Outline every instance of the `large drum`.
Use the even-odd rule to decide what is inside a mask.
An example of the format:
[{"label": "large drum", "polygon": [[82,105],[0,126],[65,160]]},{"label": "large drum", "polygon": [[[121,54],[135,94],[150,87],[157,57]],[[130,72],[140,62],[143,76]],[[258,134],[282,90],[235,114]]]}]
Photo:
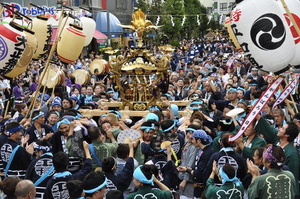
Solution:
[{"label": "large drum", "polygon": [[90,65],[90,71],[93,75],[94,74],[94,70],[97,69],[98,69],[99,73],[100,74],[105,72],[106,74],[109,70],[109,66],[107,61],[103,59],[94,59],[92,63]]},{"label": "large drum", "polygon": [[55,66],[50,66],[47,71],[45,69],[41,74],[40,78],[43,77],[43,76],[45,72],[46,71],[46,73],[44,77],[41,82],[42,85],[47,87],[48,88],[54,88],[55,86],[63,84],[65,81],[65,76],[64,72]]},{"label": "large drum", "polygon": [[74,76],[75,78],[75,83],[82,85],[89,83],[91,78],[90,74],[88,73],[89,72],[83,69],[78,69],[76,70],[72,73],[73,78]]}]

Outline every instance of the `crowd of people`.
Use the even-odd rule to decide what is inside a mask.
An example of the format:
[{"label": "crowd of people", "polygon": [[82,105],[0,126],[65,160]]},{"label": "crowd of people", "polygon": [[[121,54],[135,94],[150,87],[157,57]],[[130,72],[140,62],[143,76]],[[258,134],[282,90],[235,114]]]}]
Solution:
[{"label": "crowd of people", "polygon": [[[251,110],[262,94],[276,79],[275,74],[259,70],[253,66],[245,55],[237,53],[232,45],[222,38],[211,41],[205,39],[183,40],[174,52],[170,64],[168,89],[159,96],[163,106],[150,106],[143,117],[130,117],[116,108],[112,108],[101,102],[121,101],[120,94],[115,88],[108,71],[100,74],[96,69],[91,76],[91,80],[82,85],[75,83],[73,73],[77,69],[90,70],[89,65],[98,55],[93,52],[76,62],[64,65],[54,56],[50,65],[64,72],[65,80],[53,90],[41,88],[37,98],[33,101],[45,64],[46,57],[30,63],[26,72],[11,82],[3,76],[0,80],[0,103],[2,131],[0,138],[0,151],[1,157],[0,168],[3,174],[0,186],[5,198],[89,198],[93,199],[146,198],[157,198],[161,199],[178,198],[184,199],[197,198],[262,198],[299,198],[300,113],[298,113],[298,86],[286,102],[272,109],[273,105],[281,91],[277,91],[260,113],[246,130],[243,135],[233,142],[229,139],[235,135]],[[106,114],[95,116],[80,113],[80,109],[107,110]],[[291,65],[291,70],[284,74],[288,83],[298,71]],[[184,107],[175,105],[174,101],[188,101],[188,105]],[[153,52],[159,59],[161,52],[154,47]],[[120,52],[125,56],[131,52],[129,48]],[[244,110],[231,115],[237,108]],[[179,114],[179,110],[185,110],[185,115]],[[32,110],[27,109],[34,103]]]}]

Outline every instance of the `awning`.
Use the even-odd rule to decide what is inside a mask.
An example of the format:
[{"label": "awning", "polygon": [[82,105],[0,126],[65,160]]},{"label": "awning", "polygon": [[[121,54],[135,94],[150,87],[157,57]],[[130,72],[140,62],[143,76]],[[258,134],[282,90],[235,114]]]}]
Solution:
[{"label": "awning", "polygon": [[[109,27],[110,37],[111,39],[112,35],[117,35],[118,38],[118,36],[123,34],[123,28],[116,24],[121,24],[121,23],[117,17],[111,13],[109,13]],[[107,35],[108,35],[107,18],[108,17],[107,12],[98,12],[96,18],[96,29]]]},{"label": "awning", "polygon": [[52,28],[52,34],[51,38],[50,45],[52,45],[55,39],[55,37],[57,32],[57,28]]},{"label": "awning", "polygon": [[101,32],[97,30],[95,30],[93,38],[94,37],[97,41],[97,43],[101,43],[105,42],[105,39],[106,41],[108,37],[104,34]]}]

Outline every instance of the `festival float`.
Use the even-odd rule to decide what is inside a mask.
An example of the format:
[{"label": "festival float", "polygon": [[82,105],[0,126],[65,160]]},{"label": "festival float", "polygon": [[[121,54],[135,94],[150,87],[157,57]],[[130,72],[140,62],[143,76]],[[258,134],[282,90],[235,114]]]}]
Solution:
[{"label": "festival float", "polygon": [[131,110],[140,111],[144,111],[153,105],[157,105],[159,98],[161,92],[166,92],[168,85],[168,72],[171,56],[169,52],[173,52],[175,50],[170,46],[162,46],[160,48],[163,53],[160,58],[155,57],[153,53],[150,50],[146,49],[143,43],[144,34],[148,31],[155,30],[160,26],[154,26],[150,20],[146,20],[146,16],[140,9],[132,15],[132,20],[130,25],[120,25],[121,27],[130,29],[137,32],[138,38],[137,43],[137,47],[131,50],[129,54],[125,57],[121,55],[111,59],[109,63],[110,70],[112,74],[111,77],[115,85],[115,89],[119,91],[122,100],[121,109],[127,107]]}]

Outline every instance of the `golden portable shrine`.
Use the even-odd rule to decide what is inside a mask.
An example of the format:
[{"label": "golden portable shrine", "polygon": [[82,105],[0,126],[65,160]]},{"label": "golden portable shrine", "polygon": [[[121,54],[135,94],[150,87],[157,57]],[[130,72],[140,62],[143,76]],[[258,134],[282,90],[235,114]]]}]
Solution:
[{"label": "golden portable shrine", "polygon": [[140,9],[131,16],[133,20],[130,25],[119,25],[125,28],[129,28],[136,32],[137,32],[138,40],[137,47],[131,50],[129,54],[125,57],[121,55],[111,59],[109,62],[110,70],[112,73],[111,78],[115,84],[115,89],[119,91],[122,102],[121,110],[127,106],[131,110],[141,111],[145,110],[151,106],[159,104],[159,99],[160,93],[167,91],[168,83],[168,71],[170,63],[171,53],[175,50],[170,46],[163,46],[159,47],[161,54],[158,58],[143,45],[143,40],[144,34],[148,31],[157,29],[160,26],[154,26],[151,21],[147,20],[145,15]]}]

